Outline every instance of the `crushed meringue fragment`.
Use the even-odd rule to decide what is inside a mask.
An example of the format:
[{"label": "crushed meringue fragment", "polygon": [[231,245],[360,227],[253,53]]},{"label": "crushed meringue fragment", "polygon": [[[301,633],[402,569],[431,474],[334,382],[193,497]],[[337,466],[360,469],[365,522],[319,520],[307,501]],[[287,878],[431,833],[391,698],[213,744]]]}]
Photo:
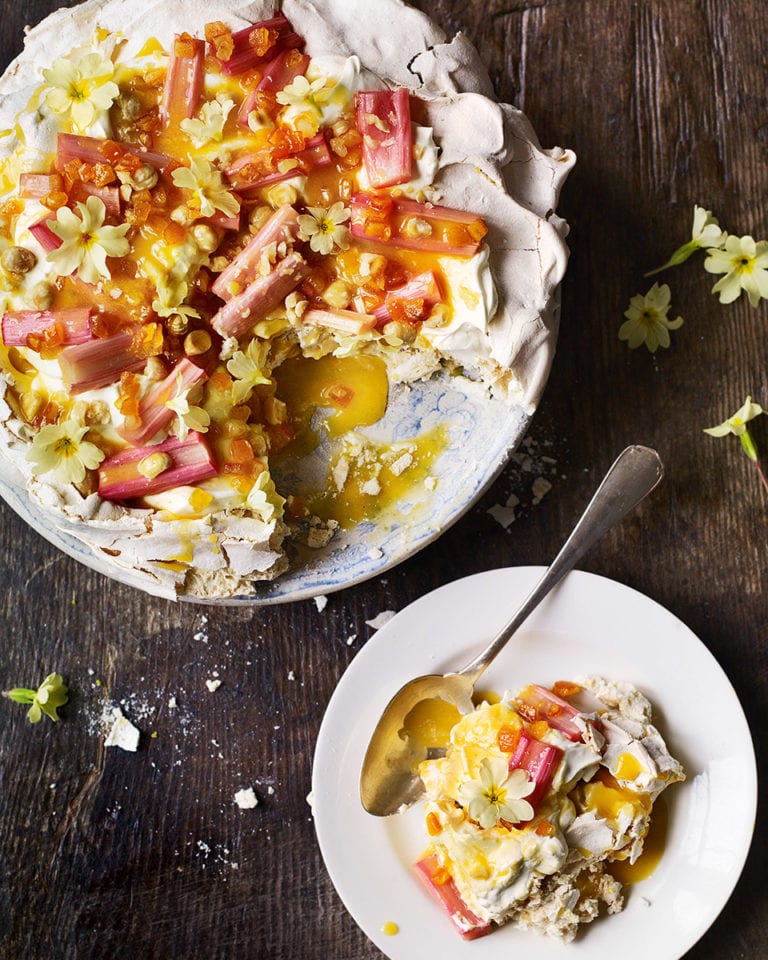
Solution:
[{"label": "crushed meringue fragment", "polygon": [[[415,866],[417,874],[466,940],[481,936],[508,922],[570,942],[580,926],[597,918],[602,906],[609,915],[623,909],[622,883],[648,875],[664,847],[658,838],[648,850],[652,810],[660,794],[671,784],[686,779],[681,764],[671,756],[658,730],[651,724],[651,703],[630,684],[586,676],[577,682],[558,682],[550,689],[534,685],[506,694],[497,704],[485,702],[453,724],[444,743],[445,757],[423,761],[419,771],[426,788],[425,822],[430,844]],[[439,717],[410,734],[439,731]]]},{"label": "crushed meringue fragment", "polygon": [[390,387],[445,372],[471,380],[529,411],[535,406],[551,361],[557,323],[557,290],[566,265],[565,225],[553,212],[574,155],[558,148],[544,152],[523,114],[495,101],[478,55],[460,35],[450,42],[423,15],[395,0],[378,0],[375,11],[360,0],[285,0],[278,14],[268,0],[216,0],[203,6],[188,0],[91,0],[54,14],[27,35],[25,49],[0,82],[0,445],[45,516],[158,595],[235,596],[286,571],[285,539],[291,531],[310,548],[322,550],[339,530],[339,518],[318,518],[302,499],[277,490],[271,467],[305,442],[312,409],[329,409],[328,434],[341,438],[325,484],[352,521],[374,518],[389,490],[396,499],[409,484],[434,489],[428,466],[446,444],[439,430],[380,449],[354,432],[382,417]]}]

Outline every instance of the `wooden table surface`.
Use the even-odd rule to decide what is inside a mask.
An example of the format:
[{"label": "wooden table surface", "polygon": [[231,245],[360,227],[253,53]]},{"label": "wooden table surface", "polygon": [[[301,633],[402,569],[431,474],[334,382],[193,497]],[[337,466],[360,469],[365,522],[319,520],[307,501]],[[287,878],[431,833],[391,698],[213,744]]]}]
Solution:
[{"label": "wooden table surface", "polygon": [[[313,748],[325,706],[345,668],[373,631],[365,622],[387,608],[396,610],[452,579],[499,566],[548,563],[615,454],[631,441],[656,446],[668,467],[663,489],[589,553],[581,568],[616,579],[652,597],[688,624],[718,659],[742,700],[759,753],[768,732],[768,605],[764,572],[768,497],[735,439],[713,440],[701,431],[735,411],[748,393],[768,407],[766,372],[768,304],[719,304],[700,258],[663,276],[672,285],[674,314],[686,319],[669,350],[630,352],[616,335],[630,297],[651,285],[642,276],[688,238],[694,202],[714,210],[730,233],[768,236],[768,107],[765,70],[768,5],[754,0],[420,0],[447,32],[464,30],[482,51],[499,95],[526,110],[544,144],[570,146],[580,157],[560,206],[572,226],[570,267],[564,284],[561,338],[549,385],[529,435],[529,463],[512,463],[484,499],[439,541],[383,578],[331,596],[322,613],[312,600],[269,609],[213,608],[159,601],[103,578],[59,553],[0,505],[0,687],[35,684],[53,668],[66,674],[72,693],[61,724],[28,725],[23,708],[0,701],[0,956],[9,960],[248,958],[367,960],[382,956],[346,913],[322,864],[308,804]],[[762,958],[768,949],[765,868],[768,828],[759,824],[743,876],[722,915],[686,957],[695,960]],[[70,2],[5,2],[0,21],[0,62],[4,66],[21,48],[23,26]],[[138,754],[105,748],[98,724],[106,703],[120,703],[143,732]],[[507,531],[486,512],[513,493],[521,500],[516,522]],[[261,801],[256,810],[240,811],[231,801],[236,790],[253,785]],[[543,474],[552,490],[534,506],[533,480]],[[768,453],[768,421],[757,422],[753,435]],[[219,675],[223,685],[212,694],[204,682]]]}]

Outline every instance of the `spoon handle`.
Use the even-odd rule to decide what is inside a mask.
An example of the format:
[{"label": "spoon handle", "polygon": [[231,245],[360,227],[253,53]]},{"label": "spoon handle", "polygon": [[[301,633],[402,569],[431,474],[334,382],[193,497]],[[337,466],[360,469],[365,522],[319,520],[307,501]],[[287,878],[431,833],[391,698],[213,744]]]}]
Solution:
[{"label": "spoon handle", "polygon": [[660,482],[665,471],[657,451],[647,447],[634,445],[626,448],[614,462],[573,530],[558,554],[541,579],[509,622],[483,651],[460,671],[460,675],[472,676],[474,681],[490,664],[512,636],[557,583],[603,535],[644,499]]}]

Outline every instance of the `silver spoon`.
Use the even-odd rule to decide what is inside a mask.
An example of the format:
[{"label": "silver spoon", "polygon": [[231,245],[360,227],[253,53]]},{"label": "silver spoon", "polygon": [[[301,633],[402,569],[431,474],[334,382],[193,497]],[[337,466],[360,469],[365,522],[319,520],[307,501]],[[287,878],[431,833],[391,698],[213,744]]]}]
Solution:
[{"label": "silver spoon", "polygon": [[453,704],[464,714],[472,709],[472,696],[475,683],[512,636],[557,583],[602,536],[645,498],[661,481],[665,470],[656,450],[634,444],[623,451],[609,470],[572,532],[549,568],[512,618],[484,650],[461,670],[452,674],[423,676],[410,681],[397,692],[385,709],[371,737],[362,768],[360,784],[361,801],[366,811],[377,816],[388,816],[416,800],[424,790],[418,771],[420,761],[441,751],[417,742],[405,732],[407,717],[416,706],[426,700],[441,700]]}]

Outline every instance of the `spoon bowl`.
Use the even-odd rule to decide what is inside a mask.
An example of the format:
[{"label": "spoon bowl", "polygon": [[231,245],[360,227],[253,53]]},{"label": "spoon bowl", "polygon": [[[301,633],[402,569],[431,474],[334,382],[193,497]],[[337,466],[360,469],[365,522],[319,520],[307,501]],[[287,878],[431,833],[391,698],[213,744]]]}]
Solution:
[{"label": "spoon bowl", "polygon": [[664,471],[658,452],[647,447],[633,445],[623,451],[611,467],[554,561],[519,609],[484,650],[461,670],[451,674],[422,676],[409,681],[391,699],[374,729],[363,763],[360,781],[360,797],[365,810],[376,816],[389,816],[418,799],[424,789],[418,770],[420,762],[445,752],[448,732],[440,722],[452,706],[457,716],[473,710],[472,696],[477,679],[544,598],[594,543],[646,497],[661,481]]}]

